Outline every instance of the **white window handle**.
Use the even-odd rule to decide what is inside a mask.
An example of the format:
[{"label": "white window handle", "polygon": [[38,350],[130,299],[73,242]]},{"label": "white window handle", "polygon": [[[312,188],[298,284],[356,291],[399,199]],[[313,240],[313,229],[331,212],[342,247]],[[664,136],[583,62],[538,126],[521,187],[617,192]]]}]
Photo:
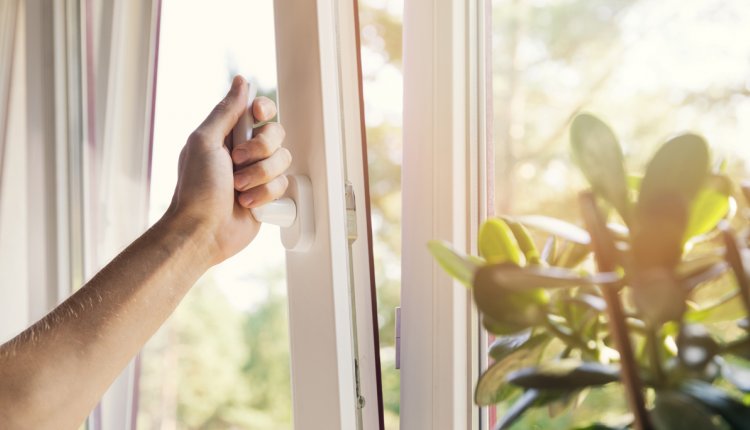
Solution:
[{"label": "white window handle", "polygon": [[310,249],[314,240],[315,227],[314,222],[314,211],[312,186],[308,177],[299,175],[288,175],[289,185],[285,197],[251,210],[253,215],[257,221],[281,226],[281,241],[285,248],[290,251],[304,252]]},{"label": "white window handle", "polygon": [[[281,227],[281,237],[282,243],[287,250],[292,251],[304,252],[309,250],[314,240],[314,210],[312,194],[312,187],[308,177],[297,175],[288,175],[289,186],[284,197],[257,208],[251,210],[254,218],[259,222],[271,224]],[[254,120],[252,113],[252,104],[257,94],[257,86],[249,80],[248,107],[238,121],[233,130],[232,137],[233,143],[249,141],[252,137]]]}]

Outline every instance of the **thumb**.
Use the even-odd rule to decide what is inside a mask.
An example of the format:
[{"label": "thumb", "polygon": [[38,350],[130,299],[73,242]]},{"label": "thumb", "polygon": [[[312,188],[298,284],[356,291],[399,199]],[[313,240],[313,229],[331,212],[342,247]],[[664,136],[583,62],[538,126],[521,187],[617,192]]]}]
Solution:
[{"label": "thumb", "polygon": [[231,87],[225,98],[217,104],[208,116],[198,128],[205,136],[209,138],[210,142],[218,145],[222,145],[224,139],[230,132],[240,117],[248,106],[248,87],[247,82],[242,76],[236,75],[233,80]]}]

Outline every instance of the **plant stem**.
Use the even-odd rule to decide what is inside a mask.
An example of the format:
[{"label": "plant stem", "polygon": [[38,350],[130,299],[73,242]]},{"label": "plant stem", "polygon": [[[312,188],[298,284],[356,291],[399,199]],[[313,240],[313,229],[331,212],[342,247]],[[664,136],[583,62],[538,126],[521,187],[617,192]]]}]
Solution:
[{"label": "plant stem", "polygon": [[659,347],[659,341],[656,330],[650,326],[646,336],[647,347],[649,355],[649,359],[654,378],[657,385],[661,385],[666,381],[665,375],[661,366]]},{"label": "plant stem", "polygon": [[[617,290],[602,285],[603,295],[607,305],[608,320],[611,332],[620,356],[621,364],[621,380],[624,385],[629,405],[634,415],[634,429],[639,430],[649,430],[653,429],[645,404],[644,396],[632,346],[629,338],[625,316]],[[599,271],[606,272],[614,272],[617,267],[617,255],[614,244],[595,201],[594,195],[590,192],[585,192],[580,195],[580,200],[584,221],[590,234],[594,253]]]},{"label": "plant stem", "polygon": [[595,356],[597,352],[595,348],[591,348],[584,340],[579,337],[565,332],[558,327],[547,318],[545,318],[545,327],[554,335],[571,347],[575,347],[581,349],[585,353],[593,354]]},{"label": "plant stem", "polygon": [[741,299],[747,313],[750,317],[750,279],[747,273],[736,236],[727,223],[722,223],[720,227],[725,244],[726,252],[726,258],[733,270],[737,283]]}]

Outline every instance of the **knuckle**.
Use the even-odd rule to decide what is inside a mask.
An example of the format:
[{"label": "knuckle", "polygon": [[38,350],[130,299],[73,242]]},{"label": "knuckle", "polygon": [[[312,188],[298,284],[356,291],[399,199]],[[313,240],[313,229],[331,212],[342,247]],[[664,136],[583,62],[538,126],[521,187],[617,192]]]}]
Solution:
[{"label": "knuckle", "polygon": [[257,142],[257,147],[261,157],[266,158],[273,154],[275,149],[274,144],[264,133],[261,133],[256,136]]},{"label": "knuckle", "polygon": [[261,180],[265,182],[272,177],[273,173],[270,165],[266,162],[258,162],[255,166],[255,172],[257,177]]},{"label": "knuckle", "polygon": [[202,129],[198,128],[191,133],[188,138],[188,144],[195,143],[200,143],[204,142],[208,140],[208,136],[206,134]]}]

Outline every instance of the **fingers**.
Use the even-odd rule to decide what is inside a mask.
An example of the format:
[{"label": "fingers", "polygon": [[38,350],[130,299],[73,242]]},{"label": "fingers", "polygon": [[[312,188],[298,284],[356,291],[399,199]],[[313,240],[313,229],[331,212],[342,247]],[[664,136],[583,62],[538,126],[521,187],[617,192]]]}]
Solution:
[{"label": "fingers", "polygon": [[243,192],[268,183],[284,173],[290,165],[292,160],[291,153],[285,148],[280,148],[269,157],[238,170],[234,175],[234,184],[237,191]]},{"label": "fingers", "polygon": [[224,99],[217,104],[212,111],[204,121],[198,128],[195,133],[208,143],[218,146],[223,145],[224,137],[228,135],[248,105],[248,87],[247,82],[242,76],[235,76],[232,82],[232,86]]},{"label": "fingers", "polygon": [[252,108],[253,110],[253,117],[259,122],[264,122],[269,121],[275,117],[277,113],[277,109],[275,103],[271,100],[265,96],[262,96],[255,98]]},{"label": "fingers", "polygon": [[289,184],[286,176],[279,176],[267,183],[248,190],[239,194],[238,199],[241,206],[249,209],[260,206],[277,199],[283,196]]},{"label": "fingers", "polygon": [[241,166],[257,162],[269,157],[279,149],[285,137],[285,131],[281,124],[275,123],[268,123],[258,129],[257,134],[249,141],[237,145],[233,148],[231,156],[235,165]]}]

